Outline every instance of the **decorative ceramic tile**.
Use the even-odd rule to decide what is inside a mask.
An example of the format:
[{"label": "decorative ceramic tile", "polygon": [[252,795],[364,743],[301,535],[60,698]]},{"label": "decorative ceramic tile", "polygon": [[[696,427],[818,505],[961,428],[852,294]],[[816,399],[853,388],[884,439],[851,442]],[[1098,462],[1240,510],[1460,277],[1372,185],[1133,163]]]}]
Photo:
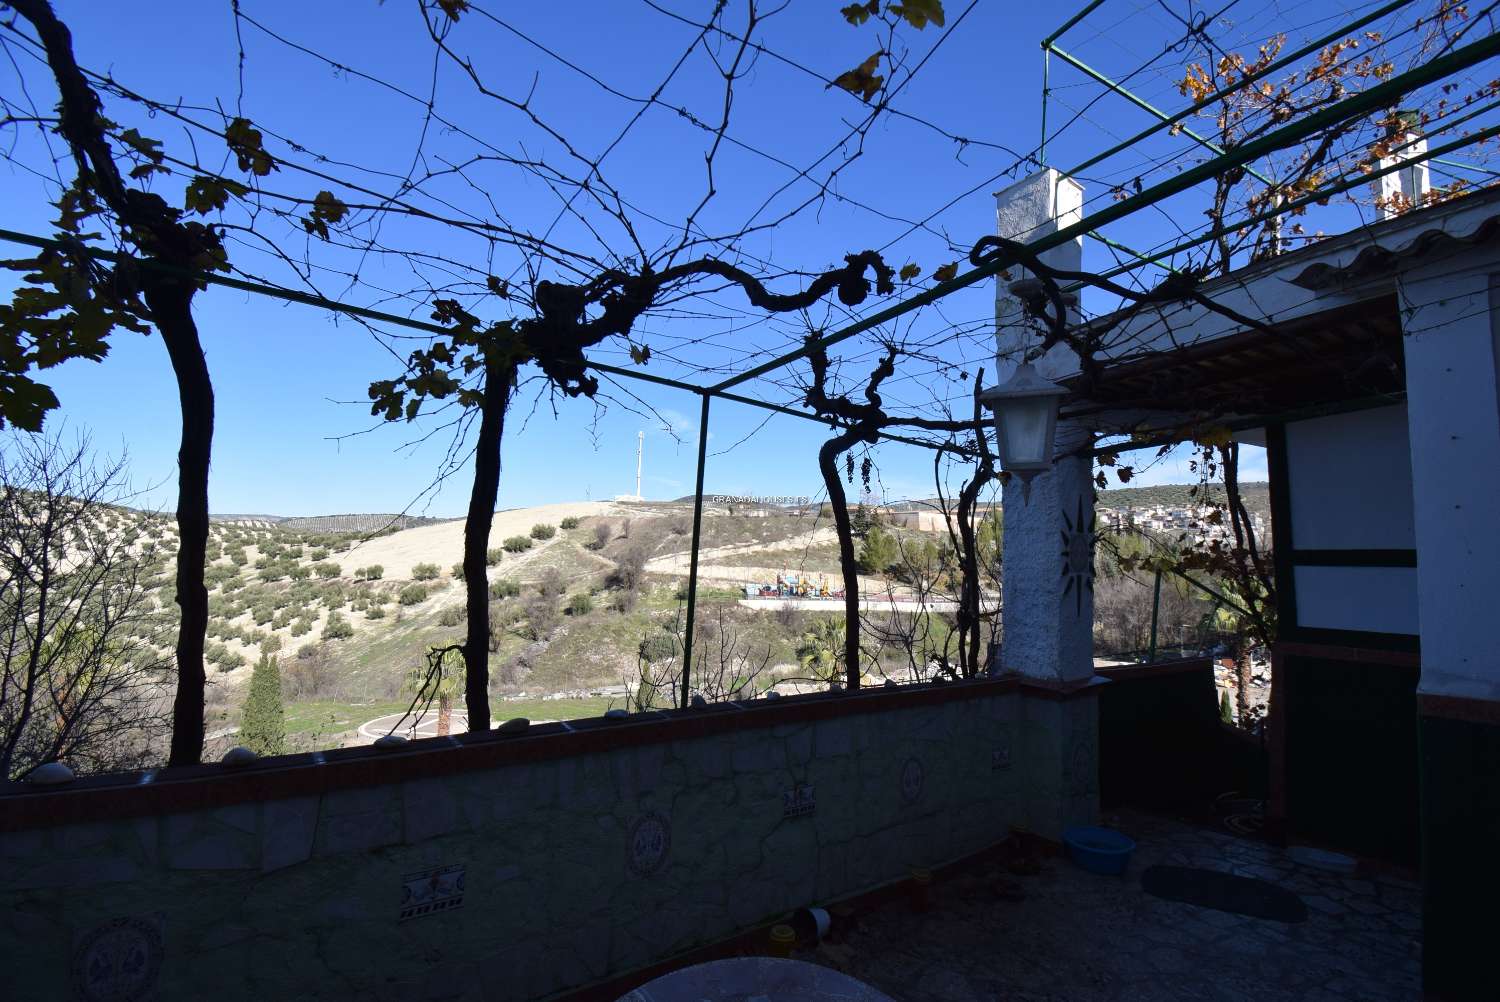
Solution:
[{"label": "decorative ceramic tile", "polygon": [[402,879],[402,898],[399,915],[400,921],[457,908],[463,904],[465,880],[465,865],[455,864],[404,875]]},{"label": "decorative ceramic tile", "polygon": [[900,787],[902,798],[909,803],[913,803],[921,797],[925,777],[922,763],[914,757],[906,760],[900,775]]},{"label": "decorative ceramic tile", "polygon": [[121,917],[94,928],[80,938],[74,950],[72,972],[76,997],[87,1002],[146,1002],[154,997],[164,952],[160,918]]},{"label": "decorative ceramic tile", "polygon": [[816,807],[814,788],[811,784],[799,784],[792,788],[785,790],[783,794],[784,807],[783,818],[792,818],[806,816],[815,813]]},{"label": "decorative ceramic tile", "polygon": [[628,864],[631,872],[642,876],[651,874],[661,868],[669,854],[671,841],[670,824],[664,816],[656,812],[648,812],[637,819],[630,829],[628,848]]}]

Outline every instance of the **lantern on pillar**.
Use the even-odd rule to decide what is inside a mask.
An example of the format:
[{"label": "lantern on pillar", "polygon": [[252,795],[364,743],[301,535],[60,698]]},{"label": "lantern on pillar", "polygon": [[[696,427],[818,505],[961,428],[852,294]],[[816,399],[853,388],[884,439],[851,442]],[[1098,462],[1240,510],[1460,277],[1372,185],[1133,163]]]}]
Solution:
[{"label": "lantern on pillar", "polygon": [[994,412],[997,451],[1002,470],[1022,479],[1023,497],[1029,497],[1030,480],[1038,473],[1050,469],[1052,465],[1057,419],[1061,401],[1069,392],[1066,388],[1042,377],[1029,362],[1023,362],[1008,381],[982,392],[979,400]]}]

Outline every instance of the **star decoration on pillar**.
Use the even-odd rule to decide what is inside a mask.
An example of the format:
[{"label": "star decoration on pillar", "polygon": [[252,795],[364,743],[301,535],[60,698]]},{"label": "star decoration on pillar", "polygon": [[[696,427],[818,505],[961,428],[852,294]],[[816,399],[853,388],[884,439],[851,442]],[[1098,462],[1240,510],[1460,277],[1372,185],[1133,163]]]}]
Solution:
[{"label": "star decoration on pillar", "polygon": [[1065,529],[1061,532],[1062,550],[1062,575],[1064,579],[1063,600],[1071,593],[1075,599],[1075,615],[1081,615],[1082,594],[1086,587],[1092,593],[1093,577],[1093,557],[1096,521],[1092,515],[1085,521],[1081,496],[1077,503],[1076,519],[1070,517],[1066,511],[1062,512]]}]

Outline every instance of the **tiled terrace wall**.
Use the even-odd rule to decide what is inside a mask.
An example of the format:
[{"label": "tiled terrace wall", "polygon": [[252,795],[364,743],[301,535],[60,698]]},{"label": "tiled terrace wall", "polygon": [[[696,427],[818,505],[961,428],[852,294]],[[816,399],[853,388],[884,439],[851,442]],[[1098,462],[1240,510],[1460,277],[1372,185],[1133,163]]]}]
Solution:
[{"label": "tiled terrace wall", "polygon": [[[11,792],[0,798],[0,939],[8,1000],[109,999],[529,999],[615,975],[755,925],[798,906],[853,894],[1000,840],[1012,824],[1046,823],[1061,796],[1094,796],[1092,736],[1085,720],[1073,750],[1058,711],[1093,702],[1033,694],[1009,679],[967,683],[765,701],[700,711],[536,727],[523,736],[489,735],[419,742],[397,753],[358,749],[270,760],[237,772],[218,766],[76,784],[59,792]],[[403,918],[404,886],[431,870],[462,867],[461,904]],[[460,890],[452,871],[438,878],[440,895]]]}]

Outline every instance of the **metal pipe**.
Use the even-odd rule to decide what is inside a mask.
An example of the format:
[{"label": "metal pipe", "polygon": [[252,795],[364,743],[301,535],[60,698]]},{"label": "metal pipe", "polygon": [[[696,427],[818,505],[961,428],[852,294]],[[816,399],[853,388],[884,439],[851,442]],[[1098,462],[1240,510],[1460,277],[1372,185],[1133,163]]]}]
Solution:
[{"label": "metal pipe", "polygon": [[701,394],[701,409],[695,495],[687,605],[686,633],[683,648],[681,691],[681,707],[689,707],[690,691],[690,671],[693,648],[696,601],[703,504],[703,494],[711,394],[705,391]]},{"label": "metal pipe", "polygon": [[1092,0],[1061,26],[1043,39],[1041,44],[1044,49],[1051,47],[1051,43],[1075,25],[1104,2],[1104,0]]},{"label": "metal pipe", "polygon": [[1048,100],[1050,92],[1050,50],[1048,45],[1045,41],[1042,46],[1044,55],[1041,118],[1041,135],[1038,150],[1037,164],[1044,167],[1046,162],[1047,124],[1047,118]]},{"label": "metal pipe", "polygon": [[[1141,264],[1153,264],[1227,233],[1287,214],[1289,210],[1314,203],[1430,159],[1436,156],[1485,141],[1500,134],[1500,126],[1492,126],[1408,159],[1396,161],[1385,167],[1366,173],[1346,175],[1340,182],[1324,186],[1313,192],[1252,216],[1208,230],[1198,236],[1143,258]],[[1137,265],[1123,265],[1100,274],[1097,278],[1110,279],[1134,270]],[[1062,287],[1064,293],[1079,291],[1088,284],[1079,282]]]},{"label": "metal pipe", "polygon": [[1154,663],[1156,659],[1158,638],[1159,611],[1162,575],[1162,571],[1159,567],[1155,572],[1154,582],[1153,605],[1147,663]]},{"label": "metal pipe", "polygon": [[[1057,48],[1050,49],[1066,62],[1155,117],[1162,123],[1168,122],[1168,115],[1115,81],[1094,69],[1065,51]],[[1179,131],[1217,155],[1223,155],[1226,150],[1190,129],[1183,126]],[[1252,168],[1246,168],[1246,172],[1261,182],[1274,187],[1274,181]]]},{"label": "metal pipe", "polygon": [[[1397,102],[1406,92],[1500,54],[1500,33],[1496,33],[1407,71],[1329,107],[1292,122],[1275,131],[1233,148],[1230,152],[1187,169],[1139,193],[1112,204],[1075,223],[1062,227],[1025,245],[1032,255],[1054,248],[1218,175],[1228,168],[1240,166],[1314,134],[1325,127]],[[806,355],[812,347],[825,348],[871,329],[985,279],[1018,262],[1012,256],[997,254],[984,264],[813,342],[709,387],[715,393],[766,374]],[[1281,215],[1291,202],[1269,215]],[[1325,188],[1316,198],[1330,194]]]},{"label": "metal pipe", "polygon": [[1282,69],[1307,55],[1341,39],[1349,33],[1401,8],[1410,4],[1415,0],[1396,0],[1312,42],[1232,84],[1213,93],[1162,121],[1123,141],[1066,172],[1073,176],[1167,127],[1199,111],[1230,93]]}]

